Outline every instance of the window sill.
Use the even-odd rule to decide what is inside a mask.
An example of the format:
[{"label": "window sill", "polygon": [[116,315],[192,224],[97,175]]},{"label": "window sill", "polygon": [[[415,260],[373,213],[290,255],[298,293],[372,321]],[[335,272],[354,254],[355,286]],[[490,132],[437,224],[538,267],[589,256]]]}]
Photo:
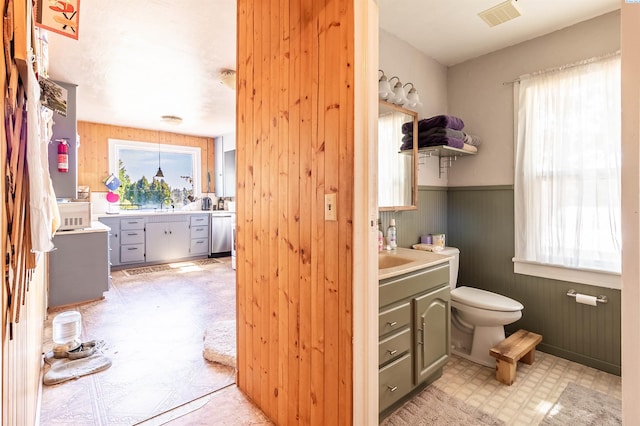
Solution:
[{"label": "window sill", "polygon": [[514,273],[539,277],[563,281],[578,283],[607,288],[618,289],[622,289],[621,274],[615,273],[592,270],[568,268],[554,265],[544,264],[520,260],[513,258],[514,266]]}]

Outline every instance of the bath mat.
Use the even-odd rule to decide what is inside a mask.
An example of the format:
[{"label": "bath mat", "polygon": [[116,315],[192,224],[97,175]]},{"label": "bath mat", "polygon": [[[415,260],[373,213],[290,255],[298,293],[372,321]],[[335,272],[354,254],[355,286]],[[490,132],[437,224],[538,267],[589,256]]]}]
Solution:
[{"label": "bath mat", "polygon": [[622,425],[621,401],[604,393],[596,391],[574,383],[570,382],[564,390],[556,403],[551,409],[542,422],[541,425],[590,425],[599,426]]},{"label": "bath mat", "polygon": [[236,368],[236,320],[229,320],[227,321],[221,321],[211,324],[205,331],[203,341],[204,339],[203,357],[209,361],[214,362]]},{"label": "bath mat", "polygon": [[46,355],[46,363],[52,365],[44,375],[43,382],[46,385],[53,385],[105,370],[112,365],[111,359],[101,354],[97,353],[88,357],[79,359],[71,360],[67,358],[53,358],[52,353]]},{"label": "bath mat", "polygon": [[449,425],[453,426],[504,425],[502,421],[449,395],[432,385],[431,385],[411,399],[381,422],[380,424],[386,426],[414,426]]}]

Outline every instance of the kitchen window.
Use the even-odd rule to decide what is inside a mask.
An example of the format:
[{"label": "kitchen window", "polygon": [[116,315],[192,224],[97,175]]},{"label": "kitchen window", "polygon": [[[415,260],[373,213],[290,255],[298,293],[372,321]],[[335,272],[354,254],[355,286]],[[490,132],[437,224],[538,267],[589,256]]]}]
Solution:
[{"label": "kitchen window", "polygon": [[[146,142],[109,139],[109,156],[110,172],[119,177],[122,186],[118,189],[121,209],[156,209],[163,205],[166,207],[172,205],[178,208],[186,204],[199,195],[199,182],[201,158],[201,152],[200,148]],[[163,169],[163,177],[155,177],[159,168]]]},{"label": "kitchen window", "polygon": [[521,77],[515,88],[516,119],[515,200],[515,247],[514,272],[561,280],[620,289],[621,255],[621,166],[620,55],[612,55],[568,66],[561,69]]}]

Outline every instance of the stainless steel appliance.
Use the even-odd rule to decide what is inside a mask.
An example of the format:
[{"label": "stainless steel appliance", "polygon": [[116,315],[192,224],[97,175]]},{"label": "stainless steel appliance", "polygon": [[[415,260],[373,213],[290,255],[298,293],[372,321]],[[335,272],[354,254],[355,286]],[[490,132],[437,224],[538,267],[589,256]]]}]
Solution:
[{"label": "stainless steel appliance", "polygon": [[231,242],[231,231],[232,225],[235,221],[234,217],[235,215],[231,213],[214,213],[211,215],[210,230],[211,234],[210,235],[211,255],[214,256],[227,255],[231,254],[232,245]]},{"label": "stainless steel appliance", "polygon": [[209,197],[204,197],[202,200],[201,209],[204,210],[211,210],[212,206],[212,199]]}]

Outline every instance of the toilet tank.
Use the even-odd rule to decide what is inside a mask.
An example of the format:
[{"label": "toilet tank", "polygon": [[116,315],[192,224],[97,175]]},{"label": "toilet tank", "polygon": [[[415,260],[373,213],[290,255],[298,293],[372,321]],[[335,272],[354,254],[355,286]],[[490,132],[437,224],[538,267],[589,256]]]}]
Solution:
[{"label": "toilet tank", "polygon": [[451,289],[455,289],[456,288],[459,266],[459,249],[454,247],[446,247],[437,253],[443,255],[450,256],[449,262],[450,272],[450,276],[449,281]]}]

